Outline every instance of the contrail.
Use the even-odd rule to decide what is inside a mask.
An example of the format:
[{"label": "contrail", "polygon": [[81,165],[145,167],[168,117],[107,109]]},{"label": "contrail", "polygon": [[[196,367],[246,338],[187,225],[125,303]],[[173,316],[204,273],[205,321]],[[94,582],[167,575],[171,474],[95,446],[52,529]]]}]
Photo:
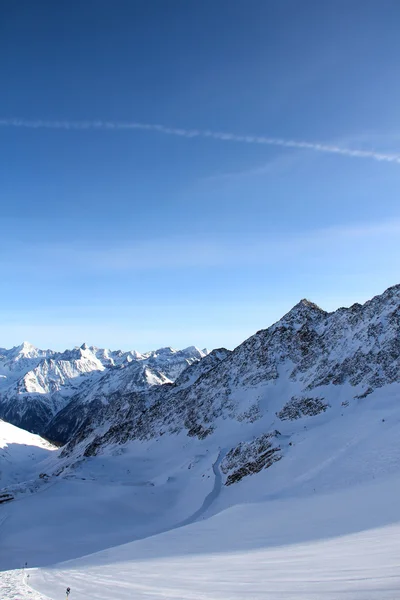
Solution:
[{"label": "contrail", "polygon": [[208,138],[223,141],[242,143],[255,144],[304,149],[356,158],[365,158],[383,162],[387,162],[400,164],[400,154],[383,153],[370,150],[350,149],[337,146],[305,141],[289,140],[280,138],[250,135],[239,135],[231,133],[206,130],[184,129],[155,124],[149,124],[134,122],[94,121],[63,121],[27,120],[14,118],[12,119],[0,119],[0,127],[10,127],[40,129],[87,130],[138,130],[156,132],[168,135],[190,138]]}]

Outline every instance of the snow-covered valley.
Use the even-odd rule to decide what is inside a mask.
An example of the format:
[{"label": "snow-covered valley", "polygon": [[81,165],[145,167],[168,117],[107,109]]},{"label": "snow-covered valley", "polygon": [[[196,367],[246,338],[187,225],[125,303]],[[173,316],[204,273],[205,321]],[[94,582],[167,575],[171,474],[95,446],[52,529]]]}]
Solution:
[{"label": "snow-covered valley", "polygon": [[[69,585],[75,598],[171,598],[329,598],[393,598],[400,585],[400,506],[400,450],[398,444],[400,414],[394,394],[391,402],[382,398],[383,410],[371,405],[332,420],[311,417],[306,430],[298,420],[284,458],[267,469],[234,485],[215,487],[216,477],[213,468],[220,448],[207,446],[204,440],[188,440],[183,437],[147,444],[131,442],[120,448],[84,461],[67,477],[50,481],[40,493],[24,496],[0,507],[2,517],[0,563],[5,572],[0,576],[0,591],[11,587],[16,593],[1,598],[59,598]],[[27,561],[30,568],[27,583],[42,595],[30,596],[21,581],[21,567]],[[201,511],[204,500],[211,494],[212,502]],[[42,466],[51,464],[56,458],[45,458]]]},{"label": "snow-covered valley", "polygon": [[[61,599],[68,585],[71,589],[70,599],[123,600],[130,598],[222,599],[275,598],[390,600],[400,593],[400,368],[400,287],[395,287],[368,303],[329,314],[304,301],[274,326],[253,336],[232,353],[222,350],[194,362],[171,383],[153,386],[150,391],[125,393],[115,396],[101,410],[92,408],[91,419],[70,435],[69,443],[60,450],[0,422],[8,436],[5,448],[17,466],[4,471],[2,487],[13,491],[15,499],[0,505],[0,599]],[[32,460],[33,447],[42,453]]]},{"label": "snow-covered valley", "polygon": [[[317,598],[376,599],[385,600],[397,597],[400,584],[400,559],[399,522],[370,528],[370,511],[388,511],[382,521],[400,516],[394,511],[393,496],[400,493],[398,482],[386,482],[378,493],[376,487],[361,488],[352,493],[341,493],[311,498],[236,506],[205,521],[52,568],[32,571],[30,584],[37,590],[53,598],[61,597],[67,584],[77,600],[88,598],[107,600],[112,597],[127,600],[133,597],[141,599],[174,598],[184,599],[275,598],[280,600]],[[381,493],[385,494],[387,500],[382,503]]]}]

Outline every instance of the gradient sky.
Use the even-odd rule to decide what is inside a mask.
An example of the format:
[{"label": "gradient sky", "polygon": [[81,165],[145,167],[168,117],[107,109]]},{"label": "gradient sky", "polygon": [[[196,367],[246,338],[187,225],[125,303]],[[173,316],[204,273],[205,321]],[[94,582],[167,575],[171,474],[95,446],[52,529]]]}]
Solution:
[{"label": "gradient sky", "polygon": [[[0,3],[0,185],[1,211],[0,262],[0,347],[17,345],[26,339],[38,346],[62,349],[83,343],[143,351],[162,346],[233,347],[257,330],[269,326],[304,296],[328,310],[363,301],[400,281],[400,157],[400,70],[400,3],[396,0],[200,0],[72,0],[68,2],[7,0]],[[158,124],[172,128],[230,133],[232,139],[168,134],[159,130],[92,128],[94,121]],[[240,141],[234,138],[246,134],[376,153],[365,157],[314,149]],[[43,126],[43,122],[87,122],[82,130]],[[14,118],[25,120],[16,128]]]}]

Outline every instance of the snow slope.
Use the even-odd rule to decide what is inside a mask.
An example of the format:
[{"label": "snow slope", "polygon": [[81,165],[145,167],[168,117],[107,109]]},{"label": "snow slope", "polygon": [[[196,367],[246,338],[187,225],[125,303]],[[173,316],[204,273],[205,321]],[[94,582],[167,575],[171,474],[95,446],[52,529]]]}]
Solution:
[{"label": "snow slope", "polygon": [[400,479],[396,477],[326,495],[318,494],[311,496],[236,506],[226,510],[213,517],[182,528],[45,569],[31,570],[28,582],[35,592],[29,597],[30,588],[21,585],[21,572],[6,572],[0,582],[3,600],[14,598],[7,590],[12,586],[18,589],[18,598],[62,598],[67,586],[71,588],[71,598],[78,600],[112,600],[207,599],[227,600],[231,599],[312,600],[395,600],[400,592],[400,512],[397,501],[400,491]]},{"label": "snow slope", "polygon": [[48,458],[49,454],[57,448],[40,437],[0,420],[0,489],[29,480],[33,477],[39,475],[41,462]]},{"label": "snow slope", "polygon": [[[218,455],[217,451],[212,455],[205,449],[200,449],[193,440],[188,448],[186,438],[181,436],[176,439],[167,439],[161,444],[155,443],[150,446],[139,444],[130,444],[125,448],[111,449],[108,454],[88,460],[73,466],[65,466],[65,471],[60,475],[51,475],[39,494],[20,495],[17,500],[0,506],[0,521],[6,516],[6,520],[0,530],[0,569],[16,568],[27,561],[32,566],[48,565],[56,561],[68,559],[172,528],[198,511],[215,486],[212,466]],[[51,473],[51,467],[64,462],[51,458],[40,465],[44,472]]]},{"label": "snow slope", "polygon": [[[25,562],[43,568],[31,573],[30,582],[37,590],[55,600],[67,584],[74,590],[74,598],[123,599],[133,597],[222,598],[335,598],[335,594],[348,598],[393,598],[395,589],[399,591],[400,455],[400,409],[396,393],[389,397],[382,389],[381,396],[332,419],[322,414],[302,420],[286,423],[292,428],[291,445],[286,445],[283,458],[269,468],[229,486],[219,485],[226,479],[219,469],[226,450],[211,444],[212,437],[201,440],[181,435],[164,437],[147,443],[132,441],[79,463],[40,494],[28,496],[0,508],[0,522],[4,513],[8,518],[0,529],[0,569],[16,569]],[[102,548],[111,548],[101,553],[50,568],[46,565],[84,555]],[[0,576],[0,582],[19,576],[17,571]],[[232,434],[227,420],[226,439]],[[134,539],[138,541],[119,546]]]}]

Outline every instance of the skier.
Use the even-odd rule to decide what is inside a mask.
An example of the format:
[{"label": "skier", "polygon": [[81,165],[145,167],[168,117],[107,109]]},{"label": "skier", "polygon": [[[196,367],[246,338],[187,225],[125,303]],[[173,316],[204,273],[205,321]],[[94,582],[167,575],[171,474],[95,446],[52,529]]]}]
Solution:
[{"label": "skier", "polygon": [[66,595],[67,599],[68,600],[68,596],[69,596],[71,589],[70,591],[70,587],[67,587],[66,591]]}]

